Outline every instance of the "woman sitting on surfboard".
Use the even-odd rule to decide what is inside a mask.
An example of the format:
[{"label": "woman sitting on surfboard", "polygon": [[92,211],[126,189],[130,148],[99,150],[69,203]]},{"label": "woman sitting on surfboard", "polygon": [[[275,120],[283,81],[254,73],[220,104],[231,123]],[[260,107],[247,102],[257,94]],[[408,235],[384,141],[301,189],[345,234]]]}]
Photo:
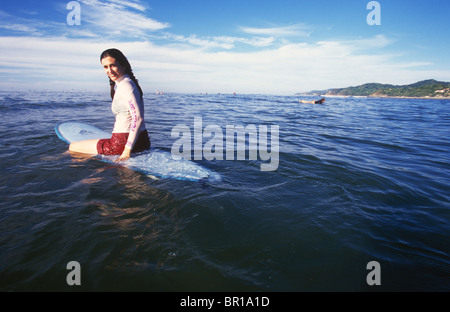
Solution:
[{"label": "woman sitting on surfboard", "polygon": [[299,101],[299,103],[303,103],[316,104],[323,104],[325,102],[325,98],[320,99],[322,100],[314,101],[307,101],[303,100]]},{"label": "woman sitting on surfboard", "polygon": [[124,161],[131,157],[131,153],[139,152],[150,149],[150,140],[145,126],[144,113],[143,93],[132,71],[131,65],[122,52],[116,49],[110,49],[105,51],[101,55],[100,60],[103,67],[110,80],[112,103],[112,110],[116,117],[113,133],[111,139],[93,140],[75,142],[70,145],[69,150],[75,152],[97,155],[120,155],[119,161]]}]

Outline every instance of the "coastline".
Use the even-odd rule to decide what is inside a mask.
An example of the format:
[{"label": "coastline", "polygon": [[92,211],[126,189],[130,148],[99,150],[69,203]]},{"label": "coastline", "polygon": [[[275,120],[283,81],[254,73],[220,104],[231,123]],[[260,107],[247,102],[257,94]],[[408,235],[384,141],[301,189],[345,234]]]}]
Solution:
[{"label": "coastline", "polygon": [[[434,99],[445,100],[450,99],[450,82],[443,82],[432,79],[428,79],[407,85],[397,85],[374,83],[367,83],[362,85],[343,88],[335,88],[331,89],[315,90],[307,92],[299,92],[298,95],[321,96],[326,96],[330,97],[334,96],[349,97],[385,98],[392,99]],[[416,96],[420,94],[422,96]]]},{"label": "coastline", "polygon": [[315,96],[319,97],[338,98],[366,98],[393,99],[416,99],[437,100],[450,100],[450,97],[417,97],[397,96],[384,96],[378,95],[380,96],[368,96],[348,95],[337,95],[317,94],[312,95],[308,94],[297,94],[298,96],[307,97],[311,97]]}]

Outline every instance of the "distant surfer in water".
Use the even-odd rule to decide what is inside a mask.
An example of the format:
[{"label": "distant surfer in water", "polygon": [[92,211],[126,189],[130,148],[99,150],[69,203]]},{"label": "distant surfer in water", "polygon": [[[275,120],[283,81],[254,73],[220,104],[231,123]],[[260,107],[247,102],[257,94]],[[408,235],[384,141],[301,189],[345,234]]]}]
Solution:
[{"label": "distant surfer in water", "polygon": [[94,155],[120,155],[118,161],[124,161],[131,157],[131,153],[139,152],[150,149],[150,140],[145,126],[144,115],[144,110],[143,93],[133,73],[131,66],[129,62],[122,52],[116,49],[111,49],[104,51],[101,55],[100,60],[103,67],[110,80],[112,103],[112,110],[116,117],[113,133],[110,139],[80,141],[72,143],[69,148],[70,151]]},{"label": "distant surfer in water", "polygon": [[323,104],[325,102],[325,98],[320,99],[322,100],[314,101],[308,101],[302,100],[298,102],[300,103],[316,104]]}]

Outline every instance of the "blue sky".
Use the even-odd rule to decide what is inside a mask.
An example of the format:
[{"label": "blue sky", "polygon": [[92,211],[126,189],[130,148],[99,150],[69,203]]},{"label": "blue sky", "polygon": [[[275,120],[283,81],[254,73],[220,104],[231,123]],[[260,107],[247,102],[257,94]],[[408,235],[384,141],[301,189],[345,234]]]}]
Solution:
[{"label": "blue sky", "polygon": [[350,86],[371,82],[405,84],[427,79],[450,81],[449,38],[448,34],[450,1],[384,0],[378,1],[381,9],[381,25],[370,26],[367,22],[369,0],[312,1],[290,0],[269,1],[265,0],[159,0],[151,1],[129,0],[79,0],[81,25],[68,25],[66,19],[71,10],[66,9],[69,1],[40,1],[23,0],[1,3],[0,12],[0,90],[21,89],[49,89],[53,90],[76,89],[98,91],[103,89],[106,79],[98,60],[101,51],[111,47],[119,48],[127,55],[142,86],[148,92],[162,90],[169,92],[221,92],[287,94],[318,89]]}]

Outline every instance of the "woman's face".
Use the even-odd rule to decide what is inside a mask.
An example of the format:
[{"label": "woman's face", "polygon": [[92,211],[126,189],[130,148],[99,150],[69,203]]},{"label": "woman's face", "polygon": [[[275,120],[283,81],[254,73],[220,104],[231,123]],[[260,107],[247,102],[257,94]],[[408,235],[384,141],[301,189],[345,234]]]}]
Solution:
[{"label": "woman's face", "polygon": [[124,75],[126,71],[126,68],[118,63],[115,58],[113,58],[109,56],[107,56],[101,60],[102,65],[109,78],[113,81],[115,81]]}]

